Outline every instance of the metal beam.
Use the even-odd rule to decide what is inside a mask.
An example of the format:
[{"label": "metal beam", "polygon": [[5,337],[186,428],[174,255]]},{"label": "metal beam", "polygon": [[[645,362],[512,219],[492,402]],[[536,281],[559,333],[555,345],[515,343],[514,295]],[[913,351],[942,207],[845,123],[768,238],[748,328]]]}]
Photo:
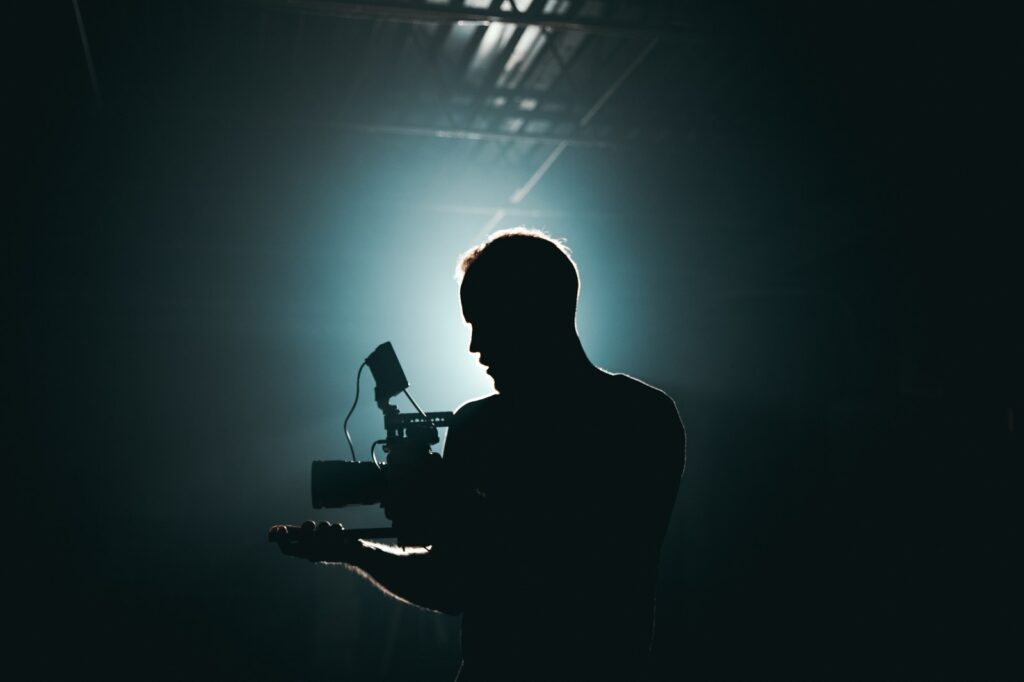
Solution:
[{"label": "metal beam", "polygon": [[454,23],[459,22],[487,23],[498,22],[525,26],[534,25],[556,30],[575,31],[621,37],[674,40],[693,40],[698,37],[692,29],[680,23],[662,22],[656,24],[644,22],[618,21],[600,18],[565,17],[561,15],[473,8],[443,5],[415,4],[395,1],[371,2],[352,0],[258,0],[262,2],[277,4],[308,13],[355,19],[377,19],[396,22]]},{"label": "metal beam", "polygon": [[239,110],[184,107],[174,110],[178,115],[210,120],[237,121],[261,124],[291,126],[310,126],[324,129],[383,135],[472,141],[529,142],[555,146],[562,145],[585,148],[612,149],[644,146],[634,141],[577,137],[551,136],[520,133],[506,133],[458,128],[380,124],[341,120],[320,117],[260,114]]},{"label": "metal beam", "polygon": [[541,218],[564,218],[570,216],[568,212],[539,209],[526,209],[518,207],[485,206],[475,205],[452,204],[412,204],[411,208],[419,210],[457,215],[490,216],[499,211],[504,211],[507,216],[530,218],[536,219]]},{"label": "metal beam", "polygon": [[371,124],[346,122],[332,124],[339,127],[361,132],[446,139],[512,142],[518,141],[578,147],[603,148],[617,147],[622,145],[613,140],[594,139],[578,137],[545,136],[541,135],[504,133],[463,129],[397,125]]}]

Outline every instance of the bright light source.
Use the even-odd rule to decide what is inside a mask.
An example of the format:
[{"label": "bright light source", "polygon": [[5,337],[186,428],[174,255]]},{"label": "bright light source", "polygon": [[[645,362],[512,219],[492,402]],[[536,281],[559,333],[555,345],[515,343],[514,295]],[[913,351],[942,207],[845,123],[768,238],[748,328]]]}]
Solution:
[{"label": "bright light source", "polygon": [[530,26],[525,29],[503,68],[503,71],[497,82],[497,86],[512,89],[518,86],[520,80],[538,54],[545,41],[545,37],[539,26]]},{"label": "bright light source", "polygon": [[476,76],[482,76],[487,67],[491,63],[498,53],[506,47],[515,31],[515,25],[498,22],[493,22],[488,26],[469,67],[470,73]]}]

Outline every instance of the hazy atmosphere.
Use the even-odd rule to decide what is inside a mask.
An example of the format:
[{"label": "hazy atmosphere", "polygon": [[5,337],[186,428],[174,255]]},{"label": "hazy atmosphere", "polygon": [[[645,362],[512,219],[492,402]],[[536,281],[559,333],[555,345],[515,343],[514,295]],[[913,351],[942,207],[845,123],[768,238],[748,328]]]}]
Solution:
[{"label": "hazy atmosphere", "polygon": [[[419,406],[439,412],[492,392],[492,382],[471,353],[454,273],[460,255],[495,230],[524,224],[565,240],[580,268],[579,335],[593,363],[655,384],[674,397],[687,431],[688,462],[661,555],[653,662],[657,680],[1012,679],[1019,670],[1015,514],[1024,402],[1016,115],[1011,104],[1022,71],[1017,36],[999,36],[1009,22],[967,5],[818,4],[566,2],[118,2],[75,0],[29,18],[33,49],[10,66],[23,74],[28,121],[9,131],[12,216],[3,247],[12,300],[8,461],[14,464],[7,613],[14,634],[7,660],[28,678],[453,680],[459,665],[459,620],[397,603],[348,570],[286,558],[266,539],[269,525],[322,518],[362,527],[385,522],[379,508],[311,509],[310,462],[349,456],[342,423],[355,395],[356,369],[378,343],[393,342]],[[384,430],[367,375],[349,427],[361,459]],[[520,520],[546,534],[574,535],[538,498],[524,493]],[[625,451],[622,467],[642,467],[650,452]],[[608,518],[629,518],[631,508],[608,499]],[[577,428],[615,430],[615,413]]]}]

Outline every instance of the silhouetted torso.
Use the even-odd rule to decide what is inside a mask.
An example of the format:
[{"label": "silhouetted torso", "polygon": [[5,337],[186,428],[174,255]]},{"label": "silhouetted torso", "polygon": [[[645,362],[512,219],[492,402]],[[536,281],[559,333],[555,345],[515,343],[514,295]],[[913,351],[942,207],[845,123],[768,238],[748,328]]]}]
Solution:
[{"label": "silhouetted torso", "polygon": [[476,490],[486,499],[479,534],[466,539],[458,572],[465,591],[463,618],[463,666],[459,682],[500,679],[639,679],[646,665],[652,631],[658,557],[684,465],[684,432],[673,402],[665,394],[626,375],[613,375],[594,368],[528,396],[494,395],[462,406],[449,433],[444,452],[445,464],[470,490]]}]

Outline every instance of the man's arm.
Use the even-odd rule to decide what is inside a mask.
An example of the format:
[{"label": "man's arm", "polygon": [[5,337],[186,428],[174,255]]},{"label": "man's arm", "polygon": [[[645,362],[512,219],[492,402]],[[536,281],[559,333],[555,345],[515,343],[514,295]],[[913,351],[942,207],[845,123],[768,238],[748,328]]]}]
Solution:
[{"label": "man's arm", "polygon": [[460,577],[461,568],[456,549],[443,546],[407,549],[344,537],[341,525],[324,522],[318,524],[308,521],[301,527],[275,526],[270,529],[270,540],[278,543],[285,554],[324,564],[341,564],[365,577],[387,594],[405,602],[424,608],[454,615],[462,612],[463,602]]},{"label": "man's arm", "polygon": [[361,541],[357,555],[348,565],[356,572],[369,580],[384,592],[402,601],[428,609],[452,615],[460,615],[464,606],[464,597],[460,578],[461,566],[452,549],[443,547],[406,549]]},{"label": "man's arm", "polygon": [[[284,553],[318,562],[344,564],[376,585],[384,592],[402,601],[443,613],[458,614],[463,610],[468,576],[472,573],[466,565],[470,558],[469,546],[485,517],[482,498],[467,488],[469,482],[465,471],[470,439],[463,429],[453,424],[447,435],[440,474],[437,478],[423,482],[430,490],[410,508],[404,510],[414,521],[430,516],[442,537],[429,548],[407,549],[344,537],[340,524],[306,522],[301,528],[277,526],[271,529],[271,540],[277,541]],[[402,525],[402,518],[388,514],[397,527]],[[399,512],[403,505],[395,505],[391,512]],[[417,509],[425,504],[428,509]]]}]

